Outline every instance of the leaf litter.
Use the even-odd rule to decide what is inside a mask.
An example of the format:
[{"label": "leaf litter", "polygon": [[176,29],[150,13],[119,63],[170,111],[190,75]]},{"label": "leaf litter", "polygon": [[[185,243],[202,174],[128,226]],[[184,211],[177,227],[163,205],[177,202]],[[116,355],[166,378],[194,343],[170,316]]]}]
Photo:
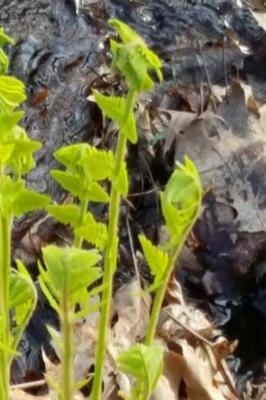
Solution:
[{"label": "leaf litter", "polygon": [[[178,69],[183,65],[179,54],[172,56],[174,73],[184,86],[169,81],[152,98],[142,99],[139,108],[139,129],[143,145],[129,150],[129,154],[139,155],[148,160],[149,172],[153,179],[146,180],[147,170],[139,171],[143,176],[133,177],[132,191],[141,193],[133,203],[134,210],[132,228],[134,241],[138,231],[144,227],[157,241],[160,234],[160,219],[154,205],[154,196],[141,194],[164,185],[166,176],[176,160],[181,160],[186,152],[194,159],[201,172],[207,191],[204,212],[195,229],[194,236],[182,254],[177,275],[184,289],[184,297],[179,283],[172,280],[169,285],[162,316],[163,325],[158,328],[165,344],[165,370],[153,399],[165,398],[174,399],[232,399],[237,398],[232,378],[224,361],[234,349],[234,340],[239,338],[240,346],[236,347],[235,354],[244,360],[250,346],[242,332],[248,330],[253,320],[245,320],[242,314],[251,315],[256,311],[257,320],[262,322],[255,327],[262,334],[258,339],[253,330],[251,341],[263,349],[256,352],[253,345],[254,358],[243,368],[263,371],[263,366],[258,367],[254,360],[261,355],[261,364],[265,358],[265,350],[263,346],[265,319],[265,248],[265,185],[264,181],[265,165],[265,92],[262,73],[264,69],[263,56],[254,54],[244,62],[241,52],[232,58],[228,51],[226,60],[220,59],[219,73],[224,77],[222,86],[214,85],[215,70],[211,58],[222,53],[221,43],[214,40],[211,49],[196,50],[202,66],[200,83],[188,83],[188,73],[180,74]],[[104,389],[104,399],[115,399],[118,388],[127,389],[131,383],[126,377],[116,371],[114,360],[118,352],[136,340],[142,339],[149,308],[149,299],[142,305],[139,284],[134,282],[124,286],[114,300],[111,337]],[[54,226],[51,222],[39,223],[39,217],[31,224],[18,224],[14,234],[14,247],[17,255],[24,257],[26,264],[33,267],[44,243],[72,241],[65,227]],[[77,343],[76,370],[79,376],[87,377],[93,372],[93,351],[97,338],[95,320],[86,319],[76,327]],[[259,384],[252,386],[253,377],[244,380],[239,395],[246,399],[263,399],[265,395],[265,386]],[[246,1],[254,10],[254,15],[265,28],[263,1]],[[107,136],[94,135],[93,141],[110,147],[113,139],[113,126],[106,126]],[[220,339],[224,345],[224,353],[215,340],[223,335],[217,328],[218,324],[226,333],[230,341]],[[144,224],[138,214],[140,208],[151,211]],[[232,330],[225,321],[234,321],[237,313],[242,316]],[[31,398],[22,392],[13,391],[14,399]],[[58,370],[58,365],[52,366],[50,360],[44,357],[47,370]],[[248,63],[251,59],[259,69],[251,71]],[[231,367],[237,377],[242,375],[237,368]],[[206,318],[207,313],[212,315],[214,323],[209,322]],[[38,397],[47,400],[53,397],[52,392],[44,397]],[[123,244],[126,252],[130,248],[126,245],[127,237]],[[132,259],[128,256],[127,265],[132,264]],[[227,70],[227,65],[234,70],[232,74]],[[263,372],[257,374],[263,381]],[[123,331],[128,333],[127,337],[123,337]],[[229,51],[235,52],[237,45]],[[104,83],[108,89],[108,78]],[[225,61],[227,71],[223,71]]]}]

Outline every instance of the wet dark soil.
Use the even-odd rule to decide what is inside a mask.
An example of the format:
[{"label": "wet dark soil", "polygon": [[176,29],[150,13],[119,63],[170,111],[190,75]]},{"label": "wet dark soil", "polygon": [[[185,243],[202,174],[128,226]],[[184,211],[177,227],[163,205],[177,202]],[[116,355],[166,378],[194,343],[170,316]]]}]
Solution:
[{"label": "wet dark soil", "polygon": [[[140,33],[164,61],[164,72],[165,82],[157,88],[151,100],[153,107],[159,106],[188,111],[190,107],[178,90],[194,90],[198,95],[202,87],[210,91],[213,84],[228,85],[233,77],[251,75],[258,78],[265,85],[266,32],[260,28],[247,7],[234,0],[161,0],[145,1],[111,0],[93,2],[84,0],[78,16],[72,0],[22,0],[18,1],[0,0],[0,23],[17,41],[16,47],[8,49],[11,59],[11,72],[23,80],[27,88],[28,100],[25,106],[26,113],[23,123],[30,136],[41,141],[44,147],[37,154],[37,165],[27,178],[28,184],[38,191],[48,193],[57,201],[62,201],[65,195],[49,176],[49,170],[55,166],[53,153],[59,146],[81,141],[86,141],[106,147],[113,147],[114,138],[103,136],[101,115],[95,104],[86,99],[93,85],[104,85],[108,90],[108,78],[104,83],[100,76],[101,66],[109,63],[108,40],[105,35],[110,34],[107,24],[108,17],[114,16],[128,22]],[[266,331],[266,232],[239,232],[233,210],[229,203],[222,203],[213,194],[206,197],[206,211],[194,231],[200,245],[193,252],[202,269],[196,273],[184,264],[179,276],[189,297],[207,311],[230,339],[238,339],[240,343],[235,356],[227,361],[236,375],[240,390],[246,380],[259,381],[264,378],[266,363],[265,335]],[[130,223],[134,245],[138,249],[137,234],[144,230],[155,242],[159,240],[161,219],[156,192],[148,191],[164,185],[171,171],[159,143],[154,146],[153,152],[149,152],[147,140],[143,137],[138,145],[130,147],[128,160],[132,174],[130,202],[133,206],[123,205],[121,227],[120,269],[117,275],[116,286],[134,274],[126,221]],[[14,363],[12,377],[14,384],[36,378],[45,370],[41,352],[41,345],[54,358],[45,327],[47,322],[57,327],[58,321],[41,296],[37,310],[20,345],[23,356]],[[40,251],[41,244],[56,240],[66,234],[58,224],[45,220],[35,232],[35,240],[31,245],[30,265],[33,272],[36,259]],[[37,214],[17,221],[14,230],[14,249],[25,247],[25,235],[43,215]]]}]

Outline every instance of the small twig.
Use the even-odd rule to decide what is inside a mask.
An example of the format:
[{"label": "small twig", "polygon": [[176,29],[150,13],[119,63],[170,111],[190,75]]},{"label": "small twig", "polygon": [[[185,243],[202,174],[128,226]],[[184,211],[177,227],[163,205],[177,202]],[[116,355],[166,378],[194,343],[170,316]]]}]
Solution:
[{"label": "small twig", "polygon": [[180,321],[169,312],[167,311],[164,312],[175,322],[175,323],[179,325],[185,330],[198,339],[204,343],[210,346],[211,347],[215,346],[214,345],[213,343],[205,338],[200,334]]},{"label": "small twig", "polygon": [[126,215],[126,222],[128,234],[130,247],[132,258],[133,263],[136,275],[139,285],[140,288],[141,286],[140,275],[139,273],[136,256],[135,255],[135,251],[132,236],[129,222],[128,215]]},{"label": "small twig", "polygon": [[173,321],[179,325],[185,330],[194,336],[206,345],[210,347],[219,369],[225,381],[230,388],[233,393],[238,397],[239,395],[230,376],[228,374],[224,366],[222,361],[217,353],[216,347],[216,343],[213,343],[205,338],[200,334],[184,324],[172,315],[167,310],[166,313]]},{"label": "small twig", "polygon": [[197,54],[196,56],[199,65],[203,68],[206,78],[207,83],[209,88],[211,101],[213,108],[214,112],[215,110],[215,113],[217,108],[214,100],[215,98],[212,88],[212,84],[210,78],[203,55],[201,42],[199,40],[199,46],[200,58]]},{"label": "small twig", "polygon": [[226,57],[226,53],[225,49],[226,50],[225,46],[226,42],[226,37],[224,37],[223,42],[223,48],[222,46],[223,52],[223,60],[224,76],[224,80],[226,92],[226,96],[227,95],[228,89],[228,78],[227,74]]},{"label": "small twig", "polygon": [[41,379],[43,380],[34,381],[20,384],[12,385],[11,386],[11,390],[23,390],[32,388],[41,386],[47,383],[45,379]]},{"label": "small twig", "polygon": [[158,187],[145,191],[132,193],[127,196],[130,197],[138,197],[147,195],[152,193],[157,192],[165,187],[163,185],[162,187]]}]

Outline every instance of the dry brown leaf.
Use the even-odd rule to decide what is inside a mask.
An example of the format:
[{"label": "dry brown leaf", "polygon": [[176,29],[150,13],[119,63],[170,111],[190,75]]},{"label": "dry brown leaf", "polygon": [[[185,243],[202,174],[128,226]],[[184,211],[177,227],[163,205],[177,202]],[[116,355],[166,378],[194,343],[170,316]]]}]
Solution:
[{"label": "dry brown leaf", "polygon": [[[198,168],[205,188],[212,186],[218,196],[226,196],[232,200],[233,207],[237,210],[240,229],[253,232],[266,229],[266,193],[264,177],[264,173],[266,166],[266,156],[265,125],[263,126],[253,112],[248,114],[247,122],[245,112],[238,115],[234,121],[227,122],[222,118],[208,112],[193,120],[187,128],[184,134],[178,136],[176,147],[176,160],[182,161],[185,154],[194,161]],[[234,115],[233,108],[231,113],[225,105],[221,109],[228,118]],[[243,96],[243,91],[239,90],[239,97]],[[235,103],[233,99],[231,105]]]},{"label": "dry brown leaf", "polygon": [[216,371],[214,370],[207,353],[203,346],[199,346],[196,348],[191,347],[185,340],[179,342],[182,349],[182,355],[175,352],[176,361],[179,365],[181,375],[185,382],[188,396],[190,400],[226,400],[215,384],[214,377]]},{"label": "dry brown leaf", "polygon": [[[190,335],[189,330],[195,331],[197,333],[213,331],[213,327],[206,317],[204,313],[191,304],[180,303],[182,304],[173,304],[163,308],[160,315],[159,322],[158,326],[160,335],[166,339],[175,340],[181,337],[186,337]],[[175,320],[171,319],[169,315],[173,316]],[[187,327],[187,330],[184,329],[184,326]]]},{"label": "dry brown leaf", "polygon": [[159,110],[160,113],[165,113],[169,116],[170,120],[170,122],[166,131],[166,139],[164,147],[164,154],[165,154],[169,151],[176,139],[178,134],[183,133],[194,119],[197,117],[197,114],[195,113],[181,111],[171,110]]},{"label": "dry brown leaf", "polygon": [[114,299],[114,310],[117,315],[117,321],[113,327],[110,340],[108,347],[108,359],[109,373],[114,373],[116,376],[116,380],[119,387],[124,393],[129,393],[130,389],[130,380],[126,375],[119,372],[117,370],[115,361],[119,353],[127,349],[137,341],[144,338],[146,328],[149,318],[149,313],[151,302],[150,295],[142,292],[137,279],[134,280],[120,288],[116,293]]},{"label": "dry brown leaf", "polygon": [[113,327],[113,341],[120,341],[124,336],[129,343],[134,343],[136,339],[144,337],[146,328],[149,318],[149,313],[151,302],[150,294],[144,294],[140,288],[138,280],[135,279],[129,283],[123,286],[116,292],[114,299],[114,309],[117,314],[117,321]]},{"label": "dry brown leaf", "polygon": [[164,399],[171,400],[179,400],[179,388],[181,381],[181,375],[179,370],[179,366],[176,362],[176,360],[173,356],[174,353],[170,352],[165,352],[164,357],[164,370],[163,374],[159,380],[158,385],[155,391],[151,397],[151,400],[160,400]]}]

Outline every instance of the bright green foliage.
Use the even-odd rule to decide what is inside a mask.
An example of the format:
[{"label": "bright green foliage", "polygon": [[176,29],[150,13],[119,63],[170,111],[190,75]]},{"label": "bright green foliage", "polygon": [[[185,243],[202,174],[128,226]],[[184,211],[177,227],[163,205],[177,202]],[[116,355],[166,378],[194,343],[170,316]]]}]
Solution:
[{"label": "bright green foliage", "polygon": [[69,172],[65,172],[57,170],[51,170],[50,174],[63,188],[76,196],[81,199],[84,200],[96,202],[109,202],[109,196],[105,191],[97,182],[82,180],[79,177],[79,176]]},{"label": "bright green foliage", "polygon": [[0,46],[6,45],[7,44],[14,45],[15,43],[13,39],[8,35],[4,32],[4,28],[2,27],[0,27]]},{"label": "bright green foliage", "polygon": [[109,150],[110,151],[99,150],[90,145],[83,143],[62,147],[54,153],[55,158],[62,164],[67,167],[67,171],[71,172],[85,179],[92,181],[97,181],[112,177],[113,165],[114,167],[113,153]]},{"label": "bright green foliage", "polygon": [[80,222],[81,212],[80,207],[77,205],[72,204],[68,204],[66,205],[49,205],[47,208],[48,213],[59,221],[64,224],[70,224],[73,228],[77,228],[78,227]]},{"label": "bright green foliage", "polygon": [[37,301],[37,292],[35,287],[29,274],[24,266],[20,260],[17,260],[17,271],[12,271],[10,282],[10,298],[9,300],[10,312],[12,316],[11,332],[12,338],[11,344],[11,348],[15,351],[23,333],[25,328],[27,325],[31,315],[35,308]]},{"label": "bright green foliage", "polygon": [[[0,48],[0,74],[4,74],[7,73],[9,65],[9,61],[7,56],[3,50],[3,49]],[[14,42],[12,38],[5,34],[4,29],[0,27],[0,46],[2,46],[6,44],[14,44]]]},{"label": "bright green foliage", "polygon": [[13,77],[4,75],[0,75],[0,109],[4,110],[8,110],[12,109],[16,107],[24,101],[26,100],[25,89],[23,83],[17,79]]},{"label": "bright green foliage", "polygon": [[141,243],[144,254],[152,274],[154,278],[153,284],[149,287],[149,291],[154,291],[163,283],[166,269],[167,269],[169,259],[168,254],[152,244],[144,235],[139,235],[139,239]]},{"label": "bright green foliage", "polygon": [[[0,163],[3,167],[2,170],[6,170],[12,172],[17,177],[19,177],[30,171],[35,165],[33,154],[37,150],[42,146],[39,142],[29,139],[24,129],[17,125],[24,113],[19,111],[7,111],[5,110],[1,112],[1,107],[0,110],[0,146],[1,150]],[[1,94],[0,96],[0,104],[1,102]]]},{"label": "bright green foliage", "polygon": [[[112,179],[114,172],[114,157],[112,151],[99,150],[85,143],[82,143],[64,147],[55,152],[55,158],[67,167],[65,171],[57,170],[51,170],[52,177],[59,182],[62,187],[73,195],[79,200],[79,204],[73,205],[49,206],[48,211],[61,222],[65,224],[70,224],[74,230],[76,236],[75,245],[80,248],[83,238],[101,250],[105,247],[107,235],[107,229],[105,225],[96,221],[92,214],[87,211],[89,202],[96,202],[109,203],[109,195],[98,182],[108,179]],[[127,182],[122,182],[124,191],[127,190]]]},{"label": "bright green foliage", "polygon": [[[175,169],[167,183],[165,190],[161,195],[161,201],[162,209],[169,235],[169,241],[164,247],[164,253],[168,252],[168,260],[167,265],[161,255],[162,265],[156,267],[159,272],[159,279],[155,274],[155,286],[156,284],[156,278],[160,280],[160,284],[157,288],[152,308],[151,315],[146,334],[145,343],[148,346],[152,344],[156,331],[156,327],[168,282],[175,266],[176,260],[180,253],[187,237],[195,222],[200,212],[202,197],[202,188],[198,172],[191,160],[186,157],[184,165],[179,163],[177,168]],[[143,249],[148,263],[153,273],[154,270],[154,259],[155,251],[141,238],[142,244],[144,243]]]},{"label": "bright green foliage", "polygon": [[[103,113],[117,123],[119,130],[119,134],[116,148],[114,156],[114,167],[112,171],[111,182],[111,189],[109,205],[109,219],[105,249],[102,304],[99,325],[99,332],[96,353],[96,357],[95,372],[91,396],[91,400],[100,400],[104,365],[108,336],[110,307],[112,294],[113,277],[117,267],[118,237],[119,209],[121,196],[126,196],[128,192],[128,175],[125,162],[127,139],[132,143],[137,143],[137,136],[136,123],[134,113],[134,109],[138,94],[143,91],[152,89],[153,85],[153,81],[150,75],[151,70],[155,72],[160,80],[162,79],[161,68],[161,63],[157,56],[150,50],[140,36],[124,23],[112,18],[109,22],[111,26],[115,28],[122,42],[111,41],[111,48],[113,55],[113,61],[112,65],[113,69],[118,70],[124,76],[128,88],[128,92],[125,98],[119,97],[112,97],[105,96],[96,91],[93,92],[97,103]],[[144,382],[144,391],[148,391],[153,384]]]},{"label": "bright green foliage", "polygon": [[84,221],[83,225],[75,230],[76,235],[81,235],[86,240],[92,244],[94,244],[98,249],[103,250],[105,248],[107,240],[107,228],[105,224],[97,222],[96,221],[92,213],[87,213],[84,219]]},{"label": "bright green foliage", "polygon": [[166,186],[165,191],[161,195],[161,201],[163,214],[165,218],[171,241],[171,246],[178,244],[187,231],[191,226],[198,214],[201,205],[202,193],[202,188],[198,172],[192,161],[186,157],[184,165],[178,163],[178,168],[173,172]]},{"label": "bright green foliage", "polygon": [[0,215],[7,217],[13,214],[16,216],[21,216],[23,213],[45,207],[49,202],[49,198],[46,196],[29,190],[25,188],[25,183],[21,180],[15,181],[9,176],[1,176],[0,197]]},{"label": "bright green foliage", "polygon": [[128,400],[147,400],[154,390],[163,369],[163,349],[161,345],[157,344],[153,344],[149,346],[142,344],[138,344],[127,351],[120,354],[117,360],[119,370],[131,376],[135,379],[135,383],[132,388],[131,394],[129,398],[122,396]]},{"label": "bright green foliage", "polygon": [[88,297],[90,292],[86,291],[88,287],[101,278],[101,269],[95,265],[101,260],[100,254],[95,250],[84,250],[73,247],[62,248],[52,245],[43,248],[43,256],[46,268],[45,270],[39,263],[40,275],[39,281],[43,291],[50,303],[60,315],[62,314],[61,307],[62,296],[65,295],[69,307],[74,309],[77,303],[88,310]]},{"label": "bright green foliage", "polygon": [[133,111],[130,112],[125,123],[126,103],[126,99],[121,97],[105,96],[99,93],[98,91],[94,90],[93,94],[99,107],[105,115],[115,121],[118,125],[121,130],[121,133],[125,135],[128,140],[133,144],[137,142],[137,135],[136,124],[134,115]]},{"label": "bright green foliage", "polygon": [[[73,370],[74,352],[74,342],[73,337],[74,323],[98,308],[100,304],[90,303],[89,299],[102,290],[101,286],[88,292],[88,287],[100,279],[102,274],[101,269],[95,265],[100,261],[101,257],[99,253],[95,250],[84,250],[73,247],[64,248],[60,248],[56,246],[48,246],[43,249],[43,256],[45,264],[45,269],[39,263],[40,274],[39,281],[42,289],[50,304],[58,314],[60,318],[60,340],[57,333],[50,329],[53,337],[57,338],[57,342],[59,346],[61,358],[61,374],[60,385],[56,382],[49,381],[58,390],[58,400],[72,400],[76,389],[87,382],[75,382]],[[78,304],[79,310],[75,310]]]},{"label": "bright green foliage", "polygon": [[128,86],[138,92],[142,91],[151,90],[153,87],[153,81],[149,74],[149,70],[155,70],[159,80],[162,80],[161,67],[161,61],[147,46],[141,37],[126,24],[116,19],[111,19],[109,22],[112,27],[116,30],[123,43],[119,43],[113,40],[111,42],[111,47],[113,55],[113,68],[118,70],[125,76]]},{"label": "bright green foliage", "polygon": [[[23,112],[15,110],[26,98],[24,84],[16,78],[6,75],[9,63],[5,52],[0,47],[0,361],[0,400],[9,400],[10,370],[11,362],[22,334],[36,305],[37,296],[35,287],[29,275],[21,262],[17,260],[17,271],[11,270],[11,232],[13,217],[45,206],[50,202],[48,197],[28,190],[22,178],[34,165],[33,153],[41,147],[40,143],[29,139],[25,131],[18,124],[23,116]],[[13,44],[13,40],[0,28],[0,46],[7,44]]]}]

